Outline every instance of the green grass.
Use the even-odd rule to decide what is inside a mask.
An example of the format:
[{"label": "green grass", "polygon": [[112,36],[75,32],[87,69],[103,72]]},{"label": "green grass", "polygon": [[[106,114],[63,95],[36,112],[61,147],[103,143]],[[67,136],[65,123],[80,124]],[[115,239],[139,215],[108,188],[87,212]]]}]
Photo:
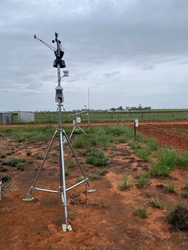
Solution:
[{"label": "green grass", "polygon": [[23,162],[19,162],[16,166],[16,168],[22,171],[24,171],[25,167],[25,164]]},{"label": "green grass", "polygon": [[174,184],[170,183],[167,185],[167,192],[171,193],[175,192],[174,188]]},{"label": "green grass", "polygon": [[27,143],[27,144],[32,142],[43,141],[47,140],[50,137],[48,136],[52,136],[54,132],[54,128],[49,127],[45,126],[43,127],[39,127],[35,126],[37,127],[26,127],[10,128],[6,128],[0,129],[0,131],[12,136],[17,142],[22,143]]},{"label": "green grass", "polygon": [[69,160],[67,163],[67,167],[70,168],[74,167],[75,163],[74,165],[74,162]]},{"label": "green grass", "polygon": [[188,191],[188,183],[186,181],[185,184],[183,188],[182,189],[186,191]]},{"label": "green grass", "polygon": [[12,167],[17,167],[17,166],[20,162],[24,162],[25,160],[22,158],[9,158],[11,159],[7,160],[7,165],[14,166]]},{"label": "green grass", "polygon": [[69,168],[67,166],[65,169],[65,176],[68,176],[70,173]]},{"label": "green grass", "polygon": [[6,156],[11,155],[12,155],[12,152],[7,152],[0,154],[0,158],[6,158]]},{"label": "green grass", "polygon": [[104,152],[102,151],[93,151],[93,153],[92,151],[88,157],[87,157],[86,161],[87,163],[95,166],[106,167],[109,161],[108,157],[105,157]]},{"label": "green grass", "polygon": [[158,144],[156,140],[152,138],[148,138],[139,133],[138,132],[134,140],[129,143],[131,148],[140,158],[146,162],[148,162],[150,161],[150,157],[153,152],[153,151],[157,150],[158,146]]},{"label": "green grass", "polygon": [[161,177],[163,178],[169,176],[170,173],[172,169],[170,166],[162,165],[157,164],[159,163],[154,163],[151,168],[149,172],[152,177]]},{"label": "green grass", "polygon": [[143,148],[137,151],[137,154],[143,161],[148,162],[150,161],[150,155],[151,151],[146,147],[144,148]]},{"label": "green grass", "polygon": [[98,158],[94,156],[88,156],[86,160],[87,163],[95,166],[103,167],[107,166],[109,160],[107,160],[109,159],[105,157],[101,158]]},{"label": "green grass", "polygon": [[92,137],[90,140],[90,145],[92,146],[96,146],[98,141],[97,138]]},{"label": "green grass", "polygon": [[98,177],[99,177],[97,173],[91,173],[90,175],[89,173],[89,178],[92,180],[98,179]]},{"label": "green grass", "polygon": [[101,175],[102,176],[106,174],[107,172],[107,167],[103,167],[98,170],[98,175]]},{"label": "green grass", "polygon": [[174,149],[169,148],[165,147],[166,148],[162,148],[158,151],[157,156],[157,161],[159,165],[170,166],[168,167],[172,169],[176,164],[177,164],[179,156],[176,150]]},{"label": "green grass", "polygon": [[4,184],[6,182],[10,179],[11,179],[10,175],[8,174],[4,175],[1,179],[1,180]]},{"label": "green grass", "polygon": [[165,203],[158,199],[154,200],[152,200],[152,203],[153,207],[159,208],[163,208],[165,204]]},{"label": "green grass", "polygon": [[4,153],[2,154],[0,154],[0,158],[6,158],[6,154]]},{"label": "green grass", "polygon": [[142,147],[137,141],[134,141],[130,143],[130,145],[131,149],[135,152],[139,152],[137,151],[143,148]]},{"label": "green grass", "polygon": [[73,146],[76,148],[84,148],[86,146],[87,142],[87,137],[84,135],[81,135],[77,136],[74,140]]},{"label": "green grass", "polygon": [[4,172],[8,171],[8,168],[7,167],[4,167],[0,168],[1,173],[2,172]]},{"label": "green grass", "polygon": [[119,125],[117,126],[108,126],[106,129],[106,133],[110,135],[117,136],[123,136],[121,135],[125,134],[123,135],[133,133],[131,128],[131,130],[130,131],[130,127],[126,127],[123,125]]},{"label": "green grass", "polygon": [[188,166],[188,152],[177,152],[175,149],[171,148],[165,147],[160,149],[159,149],[156,155],[157,159],[158,160],[154,163],[153,164],[150,171],[151,176],[165,177],[170,175],[171,170],[172,170],[177,166]]},{"label": "green grass", "polygon": [[27,150],[26,155],[28,156],[32,155],[32,152],[29,150]]},{"label": "green grass", "polygon": [[36,154],[33,156],[37,159],[43,159],[43,156],[40,154]]},{"label": "green grass", "polygon": [[132,186],[129,180],[128,179],[128,178],[125,174],[123,178],[123,183],[119,185],[119,189],[122,191],[128,189]]},{"label": "green grass", "polygon": [[80,182],[84,180],[85,179],[82,175],[81,177],[79,177],[77,181]]},{"label": "green grass", "polygon": [[0,163],[3,165],[8,165],[13,167],[17,167],[16,168],[23,171],[25,168],[25,163],[24,165],[25,160],[22,158],[13,158],[15,157],[11,158],[7,160],[4,160]]},{"label": "green grass", "polygon": [[137,186],[140,188],[146,186],[148,186],[150,184],[149,179],[149,175],[148,174],[144,174],[142,175],[141,175],[137,182]]},{"label": "green grass", "polygon": [[145,204],[144,206],[138,207],[137,212],[138,216],[142,218],[146,218],[148,215],[147,207]]}]

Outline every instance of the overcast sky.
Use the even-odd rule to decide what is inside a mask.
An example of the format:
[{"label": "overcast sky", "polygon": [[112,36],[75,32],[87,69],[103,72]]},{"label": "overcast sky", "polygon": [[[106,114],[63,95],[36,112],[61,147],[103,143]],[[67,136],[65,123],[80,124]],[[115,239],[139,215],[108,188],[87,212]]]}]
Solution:
[{"label": "overcast sky", "polygon": [[55,37],[56,31],[59,35],[65,54],[63,58],[66,63],[66,68],[69,72],[69,77],[63,78],[61,84],[64,90],[64,110],[82,109],[86,104],[91,109],[106,109],[130,106],[149,106],[153,108],[188,108],[188,0],[28,0],[5,0],[0,2],[0,39],[1,44],[0,51],[0,111],[54,111],[58,108],[55,99],[55,87],[57,87],[57,69],[52,66],[55,59],[54,52],[33,37],[35,33],[39,38],[51,45],[57,46],[51,42]]}]

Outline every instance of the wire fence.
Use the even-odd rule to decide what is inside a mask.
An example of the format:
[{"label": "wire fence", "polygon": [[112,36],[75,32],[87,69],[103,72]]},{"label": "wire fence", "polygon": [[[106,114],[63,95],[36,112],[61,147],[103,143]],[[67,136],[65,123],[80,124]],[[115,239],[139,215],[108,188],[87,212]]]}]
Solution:
[{"label": "wire fence", "polygon": [[[118,122],[131,122],[137,119],[140,121],[179,121],[188,120],[188,110],[184,111],[152,111],[152,110],[147,112],[145,111],[126,111],[118,112],[96,111],[84,112],[80,114],[78,114],[71,112],[63,111],[62,114],[62,122],[65,123],[71,123],[77,118],[75,117],[80,117],[82,122]],[[35,119],[34,123],[49,123],[49,124],[58,122],[58,112],[35,112]],[[19,123],[18,120],[18,116],[15,112],[13,115],[13,123]]]}]

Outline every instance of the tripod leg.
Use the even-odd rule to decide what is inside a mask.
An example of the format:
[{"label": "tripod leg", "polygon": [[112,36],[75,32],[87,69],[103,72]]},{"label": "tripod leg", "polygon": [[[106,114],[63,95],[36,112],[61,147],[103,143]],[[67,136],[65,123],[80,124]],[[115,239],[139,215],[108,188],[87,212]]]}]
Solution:
[{"label": "tripod leg", "polygon": [[22,199],[24,200],[22,201],[32,201],[34,199],[31,195],[32,191],[33,191],[33,187],[34,187],[37,181],[39,175],[42,169],[48,154],[50,150],[56,135],[57,131],[58,130],[56,130],[51,141],[49,146],[47,150],[42,163],[39,168],[38,172],[29,190],[26,197]]},{"label": "tripod leg", "polygon": [[80,127],[77,125],[78,128],[86,135],[85,131]]},{"label": "tripod leg", "polygon": [[67,232],[72,230],[71,226],[68,223],[68,219],[67,204],[66,189],[65,172],[64,160],[63,145],[63,140],[62,129],[60,129],[59,131],[59,135],[60,153],[60,190],[62,202],[64,206],[65,222],[62,226],[63,231]]},{"label": "tripod leg", "polygon": [[97,191],[93,189],[91,185],[89,180],[85,174],[79,162],[77,157],[71,144],[67,135],[65,131],[63,130],[64,135],[70,147],[73,154],[80,169],[85,179],[87,179],[87,183],[89,187],[89,188],[88,192],[92,192]]},{"label": "tripod leg", "polygon": [[76,127],[76,125],[75,125],[69,137],[70,138],[71,138]]},{"label": "tripod leg", "polygon": [[64,204],[65,218],[66,225],[68,224],[67,213],[67,207],[66,194],[66,190],[65,173],[64,159],[63,146],[63,142],[62,129],[59,130],[59,135],[60,151],[60,191],[63,204]]}]

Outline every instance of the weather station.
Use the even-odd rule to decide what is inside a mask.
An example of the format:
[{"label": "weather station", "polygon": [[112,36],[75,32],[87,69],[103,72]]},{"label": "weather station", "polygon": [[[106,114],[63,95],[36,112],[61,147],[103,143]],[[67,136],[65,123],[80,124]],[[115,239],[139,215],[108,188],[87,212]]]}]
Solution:
[{"label": "weather station", "polygon": [[[91,193],[97,191],[92,188],[91,184],[82,167],[79,162],[71,143],[62,125],[62,108],[64,100],[63,91],[61,84],[61,78],[69,76],[69,72],[65,70],[63,72],[63,76],[61,77],[60,69],[66,67],[65,61],[62,59],[64,55],[64,51],[62,50],[62,46],[61,42],[58,38],[58,33],[55,32],[55,39],[51,43],[56,43],[57,47],[55,48],[37,37],[38,36],[34,35],[34,39],[38,40],[49,48],[54,51],[55,57],[56,57],[53,63],[53,67],[57,68],[58,85],[55,89],[55,102],[57,102],[58,118],[59,127],[55,131],[50,143],[48,147],[43,160],[38,170],[37,174],[32,183],[26,196],[22,201],[30,201],[35,200],[31,193],[34,191],[41,191],[55,193],[61,196],[62,203],[64,207],[64,214],[65,220],[62,226],[62,230],[65,232],[71,231],[72,229],[71,225],[68,222],[67,195],[67,191],[74,188],[83,183],[87,183],[88,188],[87,192]],[[37,180],[47,158],[49,152],[51,148],[56,137],[58,134],[59,142],[59,146],[60,168],[60,183],[59,190],[51,190],[43,188],[36,187]],[[76,184],[71,186],[67,188],[66,185],[65,171],[64,154],[64,150],[63,145],[65,141],[68,143],[71,150],[75,158],[77,164],[84,178]]]},{"label": "weather station", "polygon": [[85,134],[86,134],[85,131],[77,124],[81,123],[81,119],[80,115],[83,113],[86,113],[86,109],[85,107],[85,111],[75,112],[77,113],[71,114],[67,117],[69,118],[71,116],[75,116],[75,120],[74,118],[73,123],[74,126],[69,137],[69,139],[71,138],[74,132],[75,131],[79,131],[79,130],[83,132]]}]

